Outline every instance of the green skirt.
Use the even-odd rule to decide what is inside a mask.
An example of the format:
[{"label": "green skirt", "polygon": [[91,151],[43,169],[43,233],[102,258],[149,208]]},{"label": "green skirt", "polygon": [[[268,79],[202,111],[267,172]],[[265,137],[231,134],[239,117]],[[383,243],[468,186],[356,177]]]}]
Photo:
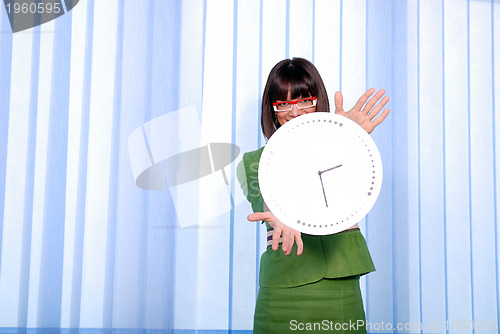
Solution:
[{"label": "green skirt", "polygon": [[359,283],[359,275],[349,277],[330,279],[323,279],[317,282],[296,287],[288,288],[259,288],[254,319],[254,334],[317,333],[366,333],[364,308]]}]

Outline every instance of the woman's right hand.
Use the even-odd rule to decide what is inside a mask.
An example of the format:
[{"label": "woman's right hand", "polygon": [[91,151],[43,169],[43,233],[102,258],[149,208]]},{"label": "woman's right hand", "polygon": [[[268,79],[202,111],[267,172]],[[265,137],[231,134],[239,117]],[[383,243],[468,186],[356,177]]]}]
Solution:
[{"label": "woman's right hand", "polygon": [[362,127],[367,133],[371,133],[387,116],[389,113],[389,108],[385,109],[380,116],[378,116],[380,112],[389,101],[389,97],[387,96],[383,97],[381,101],[377,103],[381,97],[385,95],[385,90],[381,89],[369,100],[367,99],[375,93],[375,89],[371,88],[364,93],[358,100],[355,106],[349,111],[345,112],[343,108],[343,95],[339,92],[335,92],[335,113],[346,117],[352,120]]},{"label": "woman's right hand", "polygon": [[274,251],[278,250],[280,237],[282,238],[282,249],[285,255],[289,255],[291,253],[294,242],[297,244],[297,255],[301,255],[303,251],[303,244],[300,232],[286,225],[277,219],[271,211],[267,211],[265,212],[257,212],[249,215],[247,218],[250,221],[267,221],[274,230],[272,238],[272,248]]}]

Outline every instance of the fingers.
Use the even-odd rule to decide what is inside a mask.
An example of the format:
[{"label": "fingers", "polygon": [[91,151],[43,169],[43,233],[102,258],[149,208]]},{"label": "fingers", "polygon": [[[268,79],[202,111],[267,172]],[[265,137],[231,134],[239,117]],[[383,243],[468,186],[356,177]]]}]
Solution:
[{"label": "fingers", "polygon": [[370,120],[372,120],[375,116],[379,114],[379,113],[382,109],[388,102],[390,98],[387,96],[386,95],[368,115]]},{"label": "fingers", "polygon": [[374,128],[380,124],[386,118],[390,111],[390,109],[388,108],[386,108],[381,115],[374,120],[372,122]]},{"label": "fingers", "polygon": [[276,228],[274,231],[272,238],[272,248],[274,251],[278,250],[280,238],[281,236],[281,230],[280,228]]},{"label": "fingers", "polygon": [[[368,103],[365,107],[365,108],[364,112],[368,115],[370,120],[372,120],[375,116],[379,114],[379,113],[382,109],[388,102],[390,98],[387,96],[385,96],[372,110],[372,106],[368,107]],[[369,103],[377,97],[375,95],[369,102]],[[373,102],[375,103],[380,97],[379,97]]]},{"label": "fingers", "polygon": [[297,255],[300,256],[302,254],[303,250],[303,244],[300,233],[299,234],[295,236],[295,242],[297,246]]},{"label": "fingers", "polygon": [[301,255],[303,251],[303,245],[300,232],[284,224],[278,220],[276,218],[271,212],[268,211],[264,212],[256,212],[248,215],[247,219],[250,221],[258,221],[262,220],[268,222],[273,229],[272,242],[272,248],[275,252],[279,248],[280,238],[282,245],[282,249],[285,255],[289,255],[293,248],[294,243],[298,244],[297,245],[297,255]]},{"label": "fingers", "polygon": [[293,234],[292,236],[290,232],[291,231],[286,231],[286,230],[282,232],[282,249],[285,255],[289,255],[291,252],[293,246],[294,240]]},{"label": "fingers", "polygon": [[335,94],[334,98],[335,104],[335,113],[343,116],[347,116],[343,108],[343,97],[341,93],[342,92],[337,91]]},{"label": "fingers", "polygon": [[250,221],[254,222],[264,220],[262,221],[266,221],[271,218],[272,218],[270,212],[256,212],[247,216],[247,219]]},{"label": "fingers", "polygon": [[375,92],[375,88],[371,88],[365,92],[358,100],[354,107],[353,106],[353,110],[361,110],[370,96]]},{"label": "fingers", "polygon": [[[303,245],[300,232],[297,231],[291,228],[287,228],[289,227],[283,229],[281,233],[282,237],[282,249],[285,255],[289,255],[291,252],[293,248],[294,243],[298,244],[297,245],[297,255],[301,255],[303,251]],[[274,239],[274,234],[273,237]]]},{"label": "fingers", "polygon": [[[385,94],[385,90],[384,89],[380,89],[372,98],[370,98],[364,107],[362,111],[367,114],[370,113],[370,112],[380,98]],[[373,92],[375,91],[373,88]]]}]

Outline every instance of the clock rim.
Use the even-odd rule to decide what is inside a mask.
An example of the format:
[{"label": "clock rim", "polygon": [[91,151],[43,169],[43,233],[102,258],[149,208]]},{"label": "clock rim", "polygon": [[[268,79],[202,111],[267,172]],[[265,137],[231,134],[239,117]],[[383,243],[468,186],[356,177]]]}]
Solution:
[{"label": "clock rim", "polygon": [[[315,113],[305,114],[295,118],[286,123],[276,131],[266,144],[262,153],[259,165],[259,171],[258,175],[261,193],[266,204],[271,212],[281,221],[288,226],[293,228],[303,233],[314,235],[326,235],[339,233],[348,229],[365,218],[372,209],[376,202],[381,191],[383,180],[383,165],[379,150],[373,138],[361,127],[356,123],[345,117],[336,114],[325,112],[313,112]],[[340,221],[335,222],[335,225],[331,222],[319,224],[306,226],[301,222],[287,214],[277,210],[278,206],[275,202],[275,196],[272,196],[273,191],[268,188],[267,180],[265,178],[267,173],[265,165],[271,159],[267,156],[272,154],[274,143],[281,141],[281,137],[286,137],[288,132],[292,131],[294,127],[312,119],[314,121],[319,120],[321,121],[330,120],[335,123],[332,126],[336,125],[341,127],[345,124],[350,127],[356,130],[354,134],[361,133],[357,138],[364,137],[360,140],[368,140],[367,146],[374,151],[371,154],[374,161],[374,170],[378,170],[377,179],[372,191],[371,199],[362,203],[360,209],[350,217],[347,215],[338,227]],[[293,223],[299,222],[299,226]],[[347,222],[351,217],[352,221]]]}]

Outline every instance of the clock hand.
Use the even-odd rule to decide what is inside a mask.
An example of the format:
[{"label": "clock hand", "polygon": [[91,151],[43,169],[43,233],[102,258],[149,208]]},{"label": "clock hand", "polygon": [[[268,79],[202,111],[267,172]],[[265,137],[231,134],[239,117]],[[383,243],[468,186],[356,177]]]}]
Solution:
[{"label": "clock hand", "polygon": [[322,171],[318,171],[318,174],[320,178],[320,182],[321,182],[323,193],[325,201],[326,207],[328,207],[328,205],[325,192],[324,187],[322,180],[322,174],[328,171],[330,171],[337,168],[342,166],[343,165],[338,165],[333,167]]},{"label": "clock hand", "polygon": [[327,169],[323,171],[320,171],[318,172],[320,175],[325,172],[330,171],[337,168],[342,166],[343,165],[338,165],[336,166],[335,166],[331,168]]},{"label": "clock hand", "polygon": [[323,192],[325,201],[326,207],[328,207],[328,205],[325,192],[322,180],[322,175],[321,177],[322,171],[318,171],[318,173],[322,187]]}]

